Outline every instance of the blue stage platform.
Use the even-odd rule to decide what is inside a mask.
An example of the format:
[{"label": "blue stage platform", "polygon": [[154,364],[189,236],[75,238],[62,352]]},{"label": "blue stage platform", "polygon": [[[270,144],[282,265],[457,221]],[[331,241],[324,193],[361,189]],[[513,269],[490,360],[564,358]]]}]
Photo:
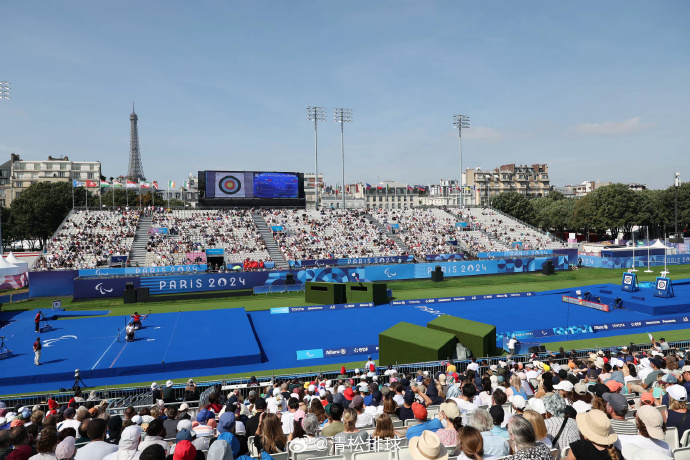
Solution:
[{"label": "blue stage platform", "polygon": [[[608,313],[577,305],[564,304],[560,299],[563,294],[573,295],[576,289],[599,296],[598,289],[611,290],[611,298],[622,297],[619,285],[597,285],[543,292],[530,297],[500,298],[467,302],[451,301],[442,303],[395,306],[388,304],[370,308],[279,314],[263,311],[247,313],[242,309],[216,310],[152,315],[145,323],[135,343],[117,343],[117,328],[124,328],[125,317],[64,318],[51,324],[57,329],[41,336],[52,341],[44,349],[42,367],[33,366],[31,346],[35,338],[33,319],[35,312],[26,312],[6,318],[0,313],[0,320],[7,319],[13,322],[1,329],[0,334],[8,337],[9,345],[18,356],[0,362],[0,394],[53,390],[72,385],[74,368],[80,368],[84,379],[90,387],[138,382],[162,381],[209,375],[236,374],[248,376],[260,371],[305,367],[317,372],[325,366],[345,362],[366,361],[366,355],[344,356],[297,360],[297,351],[304,350],[369,346],[378,344],[378,333],[402,321],[424,326],[442,313],[496,325],[498,332],[668,318],[690,298],[687,291],[690,281],[674,281],[676,298],[658,299],[644,293],[645,303],[653,306],[645,312],[619,308]],[[542,343],[679,329],[685,325],[661,323],[640,329],[608,330],[565,336],[539,337]],[[84,312],[63,312],[83,316]],[[663,316],[651,316],[652,312],[661,312]]]},{"label": "blue stage platform", "polygon": [[[111,381],[119,377],[152,373],[167,373],[179,371],[195,372],[221,367],[256,364],[261,363],[261,353],[246,312],[242,308],[236,309],[154,314],[145,319],[133,342],[124,341],[124,328],[128,318],[116,316],[51,321],[52,331],[40,334],[43,343],[42,366],[34,366],[32,345],[36,337],[33,319],[35,312],[25,312],[1,330],[13,354],[11,358],[0,361],[0,387],[37,383],[54,389],[56,384],[71,386],[75,369],[79,367],[83,378]],[[229,337],[226,331],[233,331]]]},{"label": "blue stage platform", "polygon": [[[673,287],[675,296],[670,298],[662,298],[654,296],[655,289],[652,287],[641,286],[639,291],[634,292],[622,291],[620,285],[608,284],[602,285],[588,286],[587,289],[593,296],[601,298],[601,302],[613,306],[616,298],[622,299],[622,308],[627,310],[645,313],[654,316],[690,313],[690,280],[682,280],[680,281],[673,281]],[[575,291],[571,290],[571,295],[575,295]]]}]

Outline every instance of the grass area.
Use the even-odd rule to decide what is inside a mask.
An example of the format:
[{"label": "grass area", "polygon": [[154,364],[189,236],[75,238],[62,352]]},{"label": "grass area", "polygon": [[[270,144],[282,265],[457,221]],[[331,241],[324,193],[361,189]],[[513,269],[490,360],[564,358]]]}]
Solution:
[{"label": "grass area", "polygon": [[[626,269],[608,269],[587,268],[574,271],[559,271],[548,277],[538,273],[495,275],[449,278],[439,284],[426,280],[416,280],[388,283],[388,288],[393,290],[394,299],[434,298],[453,296],[492,294],[526,291],[542,291],[564,289],[591,284],[613,283],[618,284]],[[304,301],[304,293],[299,292],[216,299],[186,300],[167,302],[154,302],[135,305],[124,305],[122,298],[102,299],[75,302],[70,298],[61,298],[63,306],[69,311],[90,310],[110,310],[109,315],[129,315],[136,307],[143,312],[164,313],[186,310],[205,310],[241,307],[248,311],[258,311],[278,307],[311,305]],[[576,348],[605,347],[633,342],[644,343],[648,341],[646,333],[549,343],[549,349],[557,349],[561,346],[567,349]],[[335,362],[326,366],[293,368],[256,372],[256,377],[284,374],[322,372],[339,369],[344,365],[348,368],[361,367],[364,360],[345,363]],[[3,311],[23,311],[37,309],[50,309],[55,298],[44,298],[3,305]],[[690,265],[678,266],[668,266],[673,279],[690,278]],[[668,341],[685,340],[690,337],[688,330],[663,331],[663,335]],[[198,380],[215,380],[248,377],[245,373],[203,376],[190,376]],[[664,267],[652,267],[654,273],[645,273],[641,270],[637,273],[639,281],[654,281]],[[147,386],[151,382],[138,382],[108,387],[115,388],[138,386]]]}]

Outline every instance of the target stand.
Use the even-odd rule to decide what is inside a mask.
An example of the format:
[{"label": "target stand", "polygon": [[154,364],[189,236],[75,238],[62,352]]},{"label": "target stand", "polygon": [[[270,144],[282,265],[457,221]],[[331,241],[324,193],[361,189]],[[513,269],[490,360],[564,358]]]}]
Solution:
[{"label": "target stand", "polygon": [[0,360],[7,359],[13,356],[13,354],[11,350],[9,350],[5,344],[5,337],[0,337],[1,341],[0,346]]},{"label": "target stand", "polygon": [[655,284],[654,291],[654,296],[662,298],[670,298],[675,296],[673,288],[671,279],[662,277],[657,277]]}]

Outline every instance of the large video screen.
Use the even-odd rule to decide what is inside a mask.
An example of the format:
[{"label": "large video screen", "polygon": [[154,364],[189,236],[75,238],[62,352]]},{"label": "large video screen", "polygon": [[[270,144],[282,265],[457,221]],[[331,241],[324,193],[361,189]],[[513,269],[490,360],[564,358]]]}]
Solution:
[{"label": "large video screen", "polygon": [[300,174],[283,172],[225,171],[205,171],[205,198],[210,199],[235,199],[248,198],[281,199],[301,198],[300,193],[300,180]]}]

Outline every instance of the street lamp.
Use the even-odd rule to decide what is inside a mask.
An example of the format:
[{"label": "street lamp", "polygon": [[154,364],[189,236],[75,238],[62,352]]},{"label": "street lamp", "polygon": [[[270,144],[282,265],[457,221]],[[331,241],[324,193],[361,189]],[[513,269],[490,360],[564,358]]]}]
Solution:
[{"label": "street lamp", "polygon": [[675,239],[677,242],[679,237],[678,228],[678,189],[681,183],[680,180],[680,174],[679,172],[675,172],[675,226]]},{"label": "street lamp", "polygon": [[459,136],[460,170],[459,185],[460,191],[459,206],[462,207],[463,205],[463,196],[462,173],[463,175],[462,166],[462,128],[470,128],[470,117],[466,115],[459,114],[453,116],[454,120],[453,124],[457,127]]},{"label": "street lamp", "polygon": [[8,82],[4,81],[0,81],[0,99],[11,99],[10,94],[11,94],[9,90],[11,89],[10,85],[12,85]]},{"label": "street lamp", "polygon": [[343,211],[346,207],[345,190],[345,173],[344,150],[344,123],[348,122],[352,122],[352,110],[343,108],[336,108],[334,111],[334,121],[340,123],[341,127],[341,148],[342,170],[342,184],[343,189],[342,198],[342,203]]},{"label": "street lamp", "polygon": [[319,121],[325,121],[325,107],[307,107],[307,121],[314,121],[315,139],[315,178],[314,182],[315,198],[315,209],[318,209],[319,205],[318,192],[318,146],[317,123]]}]

